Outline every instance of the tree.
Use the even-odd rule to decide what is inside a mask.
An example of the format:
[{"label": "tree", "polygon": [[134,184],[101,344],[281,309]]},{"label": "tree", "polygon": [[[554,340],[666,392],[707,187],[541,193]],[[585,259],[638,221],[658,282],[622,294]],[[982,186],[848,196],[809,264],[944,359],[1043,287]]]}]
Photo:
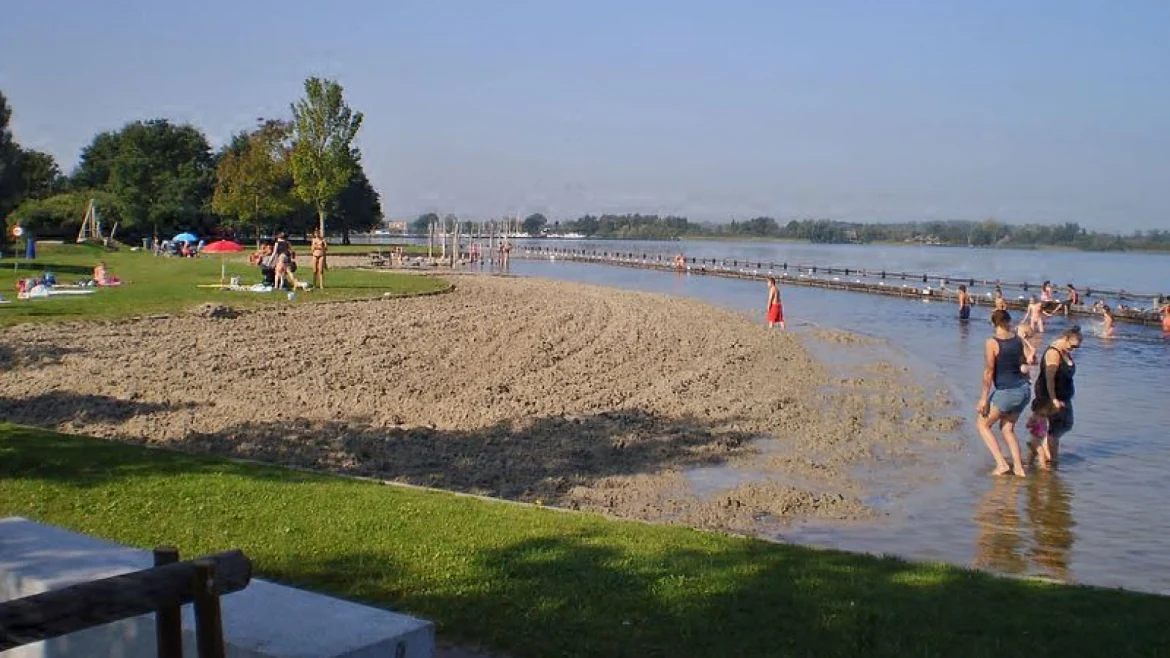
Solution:
[{"label": "tree", "polygon": [[27,199],[9,215],[7,223],[8,228],[18,224],[31,233],[39,237],[47,237],[71,240],[76,238],[87,209],[89,201],[93,199],[97,204],[104,230],[108,232],[114,224],[122,219],[117,210],[118,206],[113,195],[107,192],[88,190],[80,190],[55,195],[41,199]]},{"label": "tree", "polygon": [[292,201],[288,193],[291,181],[288,140],[291,133],[291,123],[278,120],[261,121],[258,128],[243,139],[235,139],[219,160],[212,206],[214,213],[236,220],[230,223],[240,228],[254,228],[257,242],[259,242],[265,222],[292,210]]},{"label": "tree", "polygon": [[361,126],[363,115],[359,112],[354,112],[345,104],[341,85],[331,80],[310,77],[304,83],[305,97],[292,105],[295,127],[295,133],[291,160],[294,179],[294,190],[298,197],[315,208],[318,214],[320,232],[324,234],[326,216],[340,194],[350,182],[355,168],[360,159],[360,154],[351,144]]},{"label": "tree", "polygon": [[[6,97],[0,92],[0,218],[6,217],[9,212],[20,202],[22,180],[20,174],[20,150],[9,129],[9,124],[11,113]],[[0,241],[6,239],[0,236]]]},{"label": "tree", "polygon": [[382,223],[383,215],[379,194],[372,186],[360,164],[354,167],[349,183],[338,195],[332,215],[341,228],[343,244],[350,244],[349,231],[372,231]]},{"label": "tree", "polygon": [[39,199],[48,197],[61,192],[65,189],[66,182],[54,158],[49,154],[33,150],[20,149],[19,166],[22,182],[22,198],[27,199]]},{"label": "tree", "polygon": [[111,168],[117,156],[120,142],[120,134],[112,132],[105,132],[97,134],[91,143],[82,150],[80,161],[70,180],[70,186],[75,189],[105,189],[109,185]]},{"label": "tree", "polygon": [[210,145],[201,131],[191,125],[175,125],[161,119],[129,124],[116,133],[100,133],[83,152],[81,162],[73,178],[74,188],[87,187],[112,192],[122,215],[122,229],[133,236],[195,227],[208,218],[213,190],[214,171]]},{"label": "tree", "polygon": [[547,224],[547,220],[543,214],[537,213],[525,218],[522,225],[525,232],[534,237],[540,236],[544,228]]},{"label": "tree", "polygon": [[428,234],[431,224],[439,221],[439,216],[434,212],[423,214],[417,217],[411,224],[411,231],[417,235],[424,235]]}]

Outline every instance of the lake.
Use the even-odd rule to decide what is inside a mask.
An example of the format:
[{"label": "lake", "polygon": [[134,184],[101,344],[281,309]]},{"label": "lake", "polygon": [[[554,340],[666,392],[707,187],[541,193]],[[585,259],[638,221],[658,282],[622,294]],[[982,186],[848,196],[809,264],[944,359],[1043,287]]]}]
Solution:
[{"label": "lake", "polygon": [[[1078,352],[1076,426],[1062,444],[1063,460],[1059,473],[1039,473],[1024,480],[988,477],[992,462],[970,424],[962,434],[962,449],[945,458],[938,481],[879,501],[888,516],[879,523],[846,524],[802,523],[784,533],[781,539],[854,550],[949,562],[1002,572],[1170,594],[1170,506],[1159,505],[1170,463],[1170,340],[1156,328],[1121,324],[1112,338],[1101,337],[1096,323],[1086,323],[1085,347]],[[839,246],[749,242],[541,241],[533,244],[581,249],[720,258],[936,272],[962,276],[1075,283],[1079,286],[1148,291],[1170,290],[1170,255],[962,249],[933,247]],[[970,323],[960,324],[954,305],[793,286],[782,289],[790,330],[805,331],[816,326],[840,328],[881,338],[931,385],[945,386],[956,399],[956,412],[970,419],[980,387],[982,342],[990,334],[986,307],[977,308]],[[546,260],[513,260],[512,273],[696,298],[759,318],[767,291],[759,282]],[[1055,320],[1049,334],[1065,325]]]}]

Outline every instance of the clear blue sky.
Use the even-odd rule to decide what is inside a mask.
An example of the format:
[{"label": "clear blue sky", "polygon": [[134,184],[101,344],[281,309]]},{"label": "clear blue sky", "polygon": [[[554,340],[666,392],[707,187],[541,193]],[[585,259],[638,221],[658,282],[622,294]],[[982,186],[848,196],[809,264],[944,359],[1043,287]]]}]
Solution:
[{"label": "clear blue sky", "polygon": [[673,212],[708,221],[767,214],[783,219],[815,215],[861,221],[993,216],[1006,221],[1077,222],[1100,229],[1170,228],[1170,1],[844,0],[821,2],[467,1],[149,0],[6,0],[0,14],[0,86],[15,109],[13,128],[22,144],[51,152],[69,170],[94,134],[135,120],[161,117],[198,124],[217,147],[233,132],[251,127],[256,117],[285,116],[308,74],[337,78],[366,120],[359,138],[366,169],[390,216],[405,217],[432,210],[474,218],[541,211],[560,219],[591,211]]}]

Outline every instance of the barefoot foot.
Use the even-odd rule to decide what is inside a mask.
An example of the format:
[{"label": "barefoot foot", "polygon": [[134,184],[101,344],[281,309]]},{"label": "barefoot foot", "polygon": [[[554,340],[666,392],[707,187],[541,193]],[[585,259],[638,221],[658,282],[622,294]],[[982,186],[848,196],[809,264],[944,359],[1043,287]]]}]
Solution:
[{"label": "barefoot foot", "polygon": [[1013,469],[1013,474],[1018,477],[1022,478],[1027,476],[1025,469],[1019,466]]},{"label": "barefoot foot", "polygon": [[1011,468],[1006,464],[998,467],[991,472],[991,475],[996,476],[1002,476],[1006,475],[1011,472]]}]

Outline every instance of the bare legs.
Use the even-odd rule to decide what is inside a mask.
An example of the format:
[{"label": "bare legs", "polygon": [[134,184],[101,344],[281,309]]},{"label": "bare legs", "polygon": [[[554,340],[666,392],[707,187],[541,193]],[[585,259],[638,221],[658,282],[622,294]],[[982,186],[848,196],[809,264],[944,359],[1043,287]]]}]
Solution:
[{"label": "bare legs", "polygon": [[[1020,477],[1026,476],[1021,455],[1020,447],[1015,432],[1015,424],[1019,415],[1001,416],[998,407],[991,406],[988,416],[976,418],[977,430],[995,461],[996,467],[991,474],[996,475],[1005,475],[1011,472]],[[1015,468],[1006,461],[992,428],[998,421]]]}]

